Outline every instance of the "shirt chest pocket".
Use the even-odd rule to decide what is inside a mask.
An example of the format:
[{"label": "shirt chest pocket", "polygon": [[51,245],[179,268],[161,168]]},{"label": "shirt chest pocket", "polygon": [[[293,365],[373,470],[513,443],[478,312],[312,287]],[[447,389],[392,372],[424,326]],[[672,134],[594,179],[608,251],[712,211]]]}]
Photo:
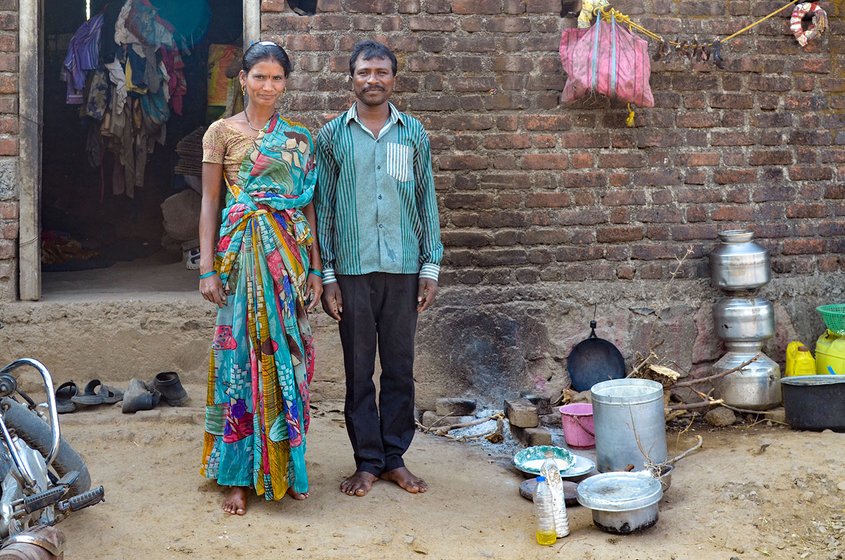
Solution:
[{"label": "shirt chest pocket", "polygon": [[386,147],[386,163],[387,173],[398,182],[406,182],[413,179],[413,162],[412,151],[410,147],[399,143],[388,143]]}]

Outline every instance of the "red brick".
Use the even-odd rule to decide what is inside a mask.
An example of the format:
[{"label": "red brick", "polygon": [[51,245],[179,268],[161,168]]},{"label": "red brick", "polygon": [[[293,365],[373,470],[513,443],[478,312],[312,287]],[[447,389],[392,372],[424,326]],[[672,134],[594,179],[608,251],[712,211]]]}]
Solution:
[{"label": "red brick", "polygon": [[613,152],[615,153],[601,154],[598,157],[598,166],[603,169],[616,168],[639,168],[643,167],[645,163],[644,156],[639,153],[635,153]]},{"label": "red brick", "polygon": [[570,155],[570,161],[573,168],[579,169],[590,168],[594,166],[594,157],[591,153],[583,152],[578,153],[574,153]]},{"label": "red brick", "polygon": [[496,135],[487,136],[483,143],[485,148],[489,149],[498,150],[523,149],[531,147],[531,141],[525,134],[494,134]]},{"label": "red brick", "polygon": [[17,138],[12,138],[6,137],[4,138],[0,138],[0,155],[6,155],[13,156],[18,155],[18,142]]},{"label": "red brick", "polygon": [[558,208],[570,206],[572,201],[570,195],[564,192],[533,192],[526,195],[525,204],[526,208]]},{"label": "red brick", "polygon": [[317,9],[318,13],[331,12],[337,12],[342,11],[341,0],[318,0]]},{"label": "red brick", "polygon": [[732,206],[722,206],[715,209],[710,212],[711,219],[715,221],[743,221],[750,222],[755,220],[755,208],[748,206],[730,205]]},{"label": "red brick", "polygon": [[7,220],[17,220],[18,216],[18,202],[0,202],[0,219]]},{"label": "red brick", "polygon": [[456,30],[456,25],[455,21],[449,18],[425,16],[426,17],[418,16],[409,18],[409,27],[411,31],[432,31],[451,32]]},{"label": "red brick", "polygon": [[572,127],[571,119],[566,115],[529,115],[522,117],[522,126],[527,130],[568,130]]},{"label": "red brick", "polygon": [[459,15],[478,14],[498,14],[502,12],[501,0],[452,0],[452,12]]},{"label": "red brick", "polygon": [[721,120],[719,114],[715,113],[710,113],[692,112],[677,116],[676,120],[677,126],[688,128],[709,128],[719,126],[721,125]]},{"label": "red brick", "polygon": [[476,248],[491,245],[492,241],[492,237],[488,233],[484,232],[456,231],[443,231],[441,234],[444,245],[448,247],[467,247]]},{"label": "red brick", "polygon": [[721,154],[717,152],[697,152],[693,153],[680,154],[678,160],[681,165],[690,167],[703,166],[718,166],[721,161]]},{"label": "red brick", "polygon": [[440,170],[475,170],[486,169],[488,166],[487,159],[481,156],[470,154],[459,155],[441,156],[437,159]]},{"label": "red brick", "polygon": [[392,0],[344,0],[344,5],[347,11],[353,12],[372,13],[384,14],[385,13],[395,13],[396,9],[396,3]]},{"label": "red brick", "polygon": [[17,74],[5,73],[0,74],[0,93],[18,93],[18,83]]},{"label": "red brick", "polygon": [[825,252],[825,239],[793,238],[790,239],[784,239],[783,242],[782,254],[787,255],[816,254],[821,254]]},{"label": "red brick", "polygon": [[796,203],[786,206],[786,218],[817,218],[826,217],[829,213],[826,205],[821,203]]},{"label": "red brick", "polygon": [[16,254],[17,244],[14,240],[0,239],[0,260],[10,259],[15,258]]},{"label": "red brick", "polygon": [[593,148],[609,148],[610,144],[609,135],[605,132],[598,132],[594,133],[588,132],[568,132],[561,137],[561,145],[566,148],[582,149]]},{"label": "red brick", "polygon": [[793,156],[789,151],[783,150],[757,150],[752,152],[749,158],[749,164],[754,165],[788,165],[793,163]]},{"label": "red brick", "polygon": [[444,204],[451,209],[460,209],[464,208],[471,209],[488,209],[494,207],[495,203],[495,198],[493,194],[489,193],[449,193],[444,198]]},{"label": "red brick", "polygon": [[18,30],[18,17],[16,13],[10,12],[6,12],[4,13],[0,13],[0,30]]},{"label": "red brick", "polygon": [[334,35],[289,35],[285,37],[285,42],[284,46],[295,52],[300,51],[304,52],[323,51],[333,51],[335,47]]},{"label": "red brick", "polygon": [[643,238],[643,226],[613,226],[609,227],[601,227],[596,230],[596,241],[600,243],[612,243],[633,241],[637,241]]},{"label": "red brick", "polygon": [[567,169],[568,165],[568,156],[565,154],[530,154],[522,157],[522,169],[543,170],[555,169],[560,170]]},{"label": "red brick", "polygon": [[601,201],[604,206],[620,206],[643,205],[647,203],[645,191],[641,190],[620,190],[612,190],[603,196]]},{"label": "red brick", "polygon": [[5,239],[13,240],[17,239],[18,235],[18,221],[8,222],[0,224],[0,238]]}]

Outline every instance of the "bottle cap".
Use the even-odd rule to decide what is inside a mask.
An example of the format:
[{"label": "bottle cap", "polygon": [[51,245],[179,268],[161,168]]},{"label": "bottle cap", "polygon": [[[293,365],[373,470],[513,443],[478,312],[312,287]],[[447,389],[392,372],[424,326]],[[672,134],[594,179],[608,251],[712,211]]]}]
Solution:
[{"label": "bottle cap", "polygon": [[543,476],[538,476],[536,479],[536,483],[545,482],[546,478]]},{"label": "bottle cap", "polygon": [[798,351],[803,352],[809,352],[809,348],[807,346],[803,346],[803,345],[798,348]]}]

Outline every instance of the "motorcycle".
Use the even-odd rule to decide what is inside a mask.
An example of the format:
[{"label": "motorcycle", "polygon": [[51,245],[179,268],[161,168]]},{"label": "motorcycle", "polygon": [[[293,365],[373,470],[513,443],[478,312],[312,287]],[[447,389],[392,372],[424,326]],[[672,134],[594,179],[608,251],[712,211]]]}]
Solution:
[{"label": "motorcycle", "polygon": [[[0,467],[0,559],[5,549],[29,545],[40,547],[54,557],[61,557],[62,551],[58,550],[54,539],[44,539],[44,528],[51,527],[71,513],[101,502],[105,498],[103,485],[91,489],[91,478],[84,460],[61,436],[52,377],[46,367],[35,359],[23,358],[14,361],[0,369]],[[11,372],[25,366],[33,368],[40,374],[47,400],[45,410],[20,388],[17,379]]]}]

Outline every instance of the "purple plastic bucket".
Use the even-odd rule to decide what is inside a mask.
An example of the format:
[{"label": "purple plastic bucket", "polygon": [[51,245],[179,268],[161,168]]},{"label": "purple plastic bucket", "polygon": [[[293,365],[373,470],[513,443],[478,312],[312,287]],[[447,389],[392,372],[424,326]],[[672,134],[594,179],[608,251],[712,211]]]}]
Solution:
[{"label": "purple plastic bucket", "polygon": [[561,415],[562,425],[565,441],[569,447],[578,448],[591,448],[595,446],[595,433],[593,413],[593,406],[589,403],[572,403],[559,408]]}]

